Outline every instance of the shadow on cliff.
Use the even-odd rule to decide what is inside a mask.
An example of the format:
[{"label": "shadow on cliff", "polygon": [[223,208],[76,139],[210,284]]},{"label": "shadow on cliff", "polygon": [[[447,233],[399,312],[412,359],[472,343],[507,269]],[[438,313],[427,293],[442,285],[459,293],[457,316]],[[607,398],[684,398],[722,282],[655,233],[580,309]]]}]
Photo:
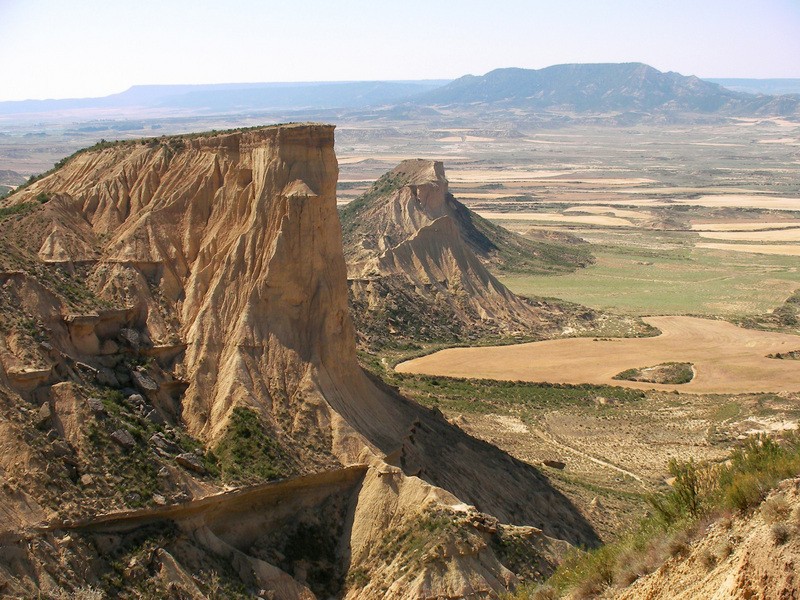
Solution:
[{"label": "shadow on cliff", "polygon": [[[532,466],[515,458],[493,445],[473,437],[446,420],[440,411],[426,408],[408,399],[374,375],[365,371],[366,376],[385,402],[390,402],[401,417],[393,429],[404,432],[387,443],[385,436],[376,436],[375,422],[359,431],[386,454],[387,461],[401,468],[408,475],[417,476],[431,484],[447,490],[463,501],[474,505],[478,510],[491,514],[506,523],[538,527],[547,535],[579,546],[596,547],[600,542],[598,534],[573,503],[552,485],[542,473]],[[357,428],[359,423],[350,421]]]}]

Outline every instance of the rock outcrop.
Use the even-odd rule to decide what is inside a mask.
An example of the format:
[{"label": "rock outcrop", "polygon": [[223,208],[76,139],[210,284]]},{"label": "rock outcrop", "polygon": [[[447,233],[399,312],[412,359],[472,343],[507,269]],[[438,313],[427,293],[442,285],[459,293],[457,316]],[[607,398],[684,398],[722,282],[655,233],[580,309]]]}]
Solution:
[{"label": "rock outcrop", "polygon": [[507,258],[512,257],[520,263],[544,265],[540,244],[497,227],[473,213],[449,192],[443,162],[415,159],[405,161],[379,179],[368,192],[348,205],[341,214],[350,289],[358,332],[365,346],[379,346],[386,335],[385,322],[390,324],[391,340],[420,341],[462,341],[488,335],[542,337],[561,332],[572,316],[564,307],[542,301],[534,302],[512,294],[488,269],[507,266]]},{"label": "rock outcrop", "polygon": [[[1,466],[6,477],[49,471],[38,449],[50,439],[69,439],[58,496],[47,496],[48,480],[21,486],[14,504],[0,499],[0,505],[23,524],[50,518],[61,529],[111,509],[192,501],[220,491],[220,460],[271,462],[259,473],[287,477],[331,473],[352,467],[371,469],[339,514],[334,556],[346,573],[365,569],[384,580],[394,558],[365,550],[383,539],[385,529],[464,502],[509,524],[537,528],[542,556],[563,542],[593,544],[598,540],[588,523],[538,471],[450,425],[439,413],[422,408],[366,375],[358,365],[335,196],[337,164],[333,148],[333,126],[288,125],[227,133],[108,144],[77,154],[62,167],[10,197],[13,216],[0,222],[2,241],[0,296],[6,326],[0,344],[2,406],[7,416],[19,408],[24,417],[2,422],[21,451]],[[311,598],[303,565],[287,575],[286,559],[273,558],[214,528],[188,520],[178,524],[192,538],[193,550],[163,541],[158,570],[191,587],[191,558],[198,552],[235,557],[244,571],[262,574],[244,585],[273,589],[276,598]],[[409,598],[418,593],[460,595],[472,590],[488,598],[516,581],[485,542],[476,539],[456,553],[431,554],[442,572],[423,581],[395,586],[386,597]],[[437,246],[436,230],[453,233],[444,211],[416,239],[383,254],[379,268],[403,270],[408,264],[435,256],[428,277],[436,281],[464,268],[489,287],[493,298],[507,293],[464,246]],[[111,482],[132,464],[142,469],[143,488],[121,495]],[[230,431],[264,441],[251,457],[230,449]],[[523,302],[508,296],[508,303],[482,307],[486,317],[508,317]],[[416,183],[413,202],[440,202],[442,189]],[[64,514],[66,498],[94,509],[69,525]],[[38,433],[27,433],[42,404],[53,409]],[[98,461],[95,443],[107,439],[116,462]],[[186,436],[199,439],[209,452],[204,458]],[[48,587],[59,586],[59,576],[49,575]],[[448,567],[467,574],[445,577]],[[19,582],[20,569],[5,572]],[[357,577],[350,597],[359,597]],[[477,285],[463,292],[482,295]],[[455,541],[457,527],[444,536]],[[36,564],[47,565],[46,551]]]}]

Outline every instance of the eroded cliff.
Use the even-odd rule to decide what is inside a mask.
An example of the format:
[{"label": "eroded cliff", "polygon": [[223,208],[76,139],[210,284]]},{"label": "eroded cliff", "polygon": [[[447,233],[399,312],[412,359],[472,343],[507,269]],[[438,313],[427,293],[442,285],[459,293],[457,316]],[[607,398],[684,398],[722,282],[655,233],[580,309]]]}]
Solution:
[{"label": "eroded cliff", "polygon": [[343,234],[351,297],[360,345],[372,349],[429,342],[461,343],[485,337],[540,339],[560,335],[566,331],[583,331],[598,327],[604,317],[587,308],[543,299],[532,300],[516,296],[497,279],[491,270],[516,268],[526,272],[546,272],[558,268],[548,256],[558,252],[572,268],[584,267],[591,258],[576,238],[571,244],[539,241],[518,235],[490,223],[471,211],[450,193],[443,162],[413,158],[404,161],[377,181],[369,191],[346,206],[342,213]]},{"label": "eroded cliff", "polygon": [[[467,435],[437,414],[404,399],[392,389],[367,377],[356,362],[355,336],[347,306],[347,279],[335,199],[337,164],[333,149],[333,126],[288,125],[235,132],[107,144],[75,155],[61,168],[11,196],[1,220],[3,336],[0,336],[0,372],[5,427],[20,449],[2,464],[4,477],[15,480],[1,503],[23,556],[24,534],[37,538],[96,520],[98,514],[140,507],[146,514],[135,527],[170,521],[191,538],[190,547],[163,538],[146,568],[189,590],[196,552],[235,558],[245,585],[271,590],[281,598],[312,597],[315,592],[360,597],[417,597],[418,593],[490,595],[515,584],[487,540],[498,531],[486,532],[463,515],[490,513],[503,522],[526,527],[531,553],[552,558],[558,541],[591,544],[597,540],[589,524],[538,471]],[[355,485],[297,503],[295,514],[331,500],[327,521],[308,516],[313,525],[330,532],[331,555],[310,560],[308,548],[288,560],[286,550],[277,551],[276,531],[285,531],[292,519],[275,525],[247,517],[259,528],[259,543],[240,530],[218,528],[220,517],[185,518],[182,513],[158,513],[156,506],[188,506],[220,492],[222,484],[329,473],[334,480],[350,466],[368,470]],[[413,548],[375,554],[366,549],[390,543],[388,535],[428,522],[433,514],[444,527],[441,540],[426,538],[430,551],[418,566],[425,578],[412,581],[400,573]],[[48,570],[47,552],[34,552],[28,567],[5,568],[20,590],[75,583]],[[335,585],[314,592],[307,566],[335,561]],[[464,252],[447,251],[448,260],[479,274],[475,281],[492,287],[494,280]],[[421,251],[412,245],[383,256],[385,264],[418,261]],[[368,583],[355,575],[368,573],[380,586],[358,596]],[[50,521],[46,535],[26,530],[42,519]],[[124,486],[138,475],[148,484],[135,492]],[[242,511],[223,496],[216,511]],[[129,538],[119,537],[115,552],[123,553]],[[469,527],[483,533],[458,542]],[[280,496],[292,512],[293,494]]]}]

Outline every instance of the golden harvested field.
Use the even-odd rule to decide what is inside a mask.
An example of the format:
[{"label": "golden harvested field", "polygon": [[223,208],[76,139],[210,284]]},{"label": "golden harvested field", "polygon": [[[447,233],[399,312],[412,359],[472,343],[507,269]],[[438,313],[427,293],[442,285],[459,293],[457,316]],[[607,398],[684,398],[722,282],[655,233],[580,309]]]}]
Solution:
[{"label": "golden harvested field", "polygon": [[[679,390],[700,393],[731,393],[800,391],[800,366],[796,361],[765,358],[767,354],[787,352],[800,349],[800,336],[744,329],[723,321],[677,316],[649,317],[644,320],[663,331],[661,335],[651,338],[606,339],[574,338],[498,347],[452,348],[399,364],[396,368],[399,372],[459,377],[580,384],[585,383],[613,385],[643,389]],[[672,361],[691,362],[695,368],[695,377],[689,384],[667,385],[613,380],[613,376],[626,369],[644,367]]]},{"label": "golden harvested field", "polygon": [[748,194],[704,195],[694,199],[678,199],[674,201],[680,204],[716,208],[749,208],[777,210],[783,210],[800,211],[800,198],[766,196],[750,193]]},{"label": "golden harvested field", "polygon": [[709,232],[705,231],[699,232],[700,237],[710,239],[733,241],[762,242],[800,242],[800,228],[789,228],[785,229],[777,229],[761,231],[738,231],[716,232]]},{"label": "golden harvested field", "polygon": [[498,221],[506,220],[521,221],[555,222],[616,227],[632,227],[635,225],[629,220],[616,217],[600,215],[564,215],[556,213],[516,212],[505,213],[490,211],[476,211],[478,215],[487,219]]},{"label": "golden harvested field", "polygon": [[698,243],[696,247],[701,248],[726,251],[749,253],[789,256],[800,256],[800,245],[782,244],[774,244],[768,245],[764,244],[704,243]]}]

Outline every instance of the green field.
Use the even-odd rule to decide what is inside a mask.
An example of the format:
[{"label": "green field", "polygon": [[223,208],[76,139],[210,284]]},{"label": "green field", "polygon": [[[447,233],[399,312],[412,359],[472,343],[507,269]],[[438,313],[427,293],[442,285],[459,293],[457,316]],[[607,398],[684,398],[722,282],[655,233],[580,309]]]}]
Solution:
[{"label": "green field", "polygon": [[566,275],[552,276],[514,275],[499,278],[513,291],[526,296],[555,297],[579,303],[594,308],[634,315],[702,315],[733,318],[763,314],[779,306],[792,292],[800,287],[800,262],[796,256],[762,255],[693,248],[691,233],[626,232],[624,243],[614,244],[612,239],[591,248],[597,259],[596,264]]}]

